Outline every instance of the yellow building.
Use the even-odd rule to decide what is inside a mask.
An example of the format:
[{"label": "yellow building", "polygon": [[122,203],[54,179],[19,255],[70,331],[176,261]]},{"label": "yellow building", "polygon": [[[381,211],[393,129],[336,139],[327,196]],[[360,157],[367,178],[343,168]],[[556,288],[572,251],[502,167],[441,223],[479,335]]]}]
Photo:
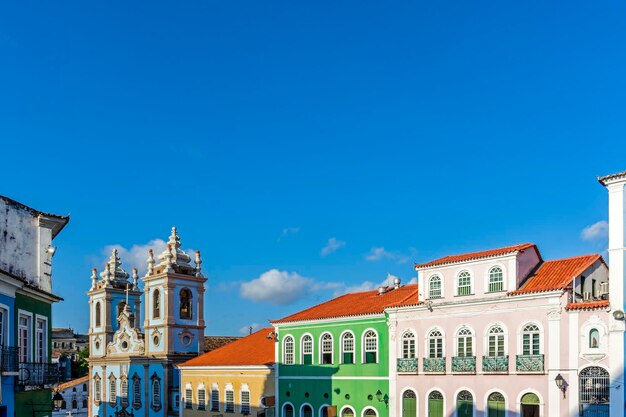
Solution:
[{"label": "yellow building", "polygon": [[273,328],[266,328],[179,365],[180,374],[181,404],[182,416],[187,417],[201,416],[222,417],[252,416],[274,417],[275,381],[274,351]]}]

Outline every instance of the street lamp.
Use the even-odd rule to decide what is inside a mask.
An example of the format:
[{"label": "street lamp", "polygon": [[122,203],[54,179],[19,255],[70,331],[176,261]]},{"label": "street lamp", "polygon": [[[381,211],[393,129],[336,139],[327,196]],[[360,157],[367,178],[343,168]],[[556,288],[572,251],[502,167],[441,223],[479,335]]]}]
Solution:
[{"label": "street lamp", "polygon": [[54,408],[58,410],[59,409],[62,407],[63,403],[64,400],[62,395],[58,392],[53,396],[53,404]]},{"label": "street lamp", "polygon": [[566,395],[567,385],[568,385],[564,378],[563,378],[561,374],[558,374],[555,379],[555,383],[556,383],[558,389],[562,391],[563,395],[563,397],[564,399]]}]

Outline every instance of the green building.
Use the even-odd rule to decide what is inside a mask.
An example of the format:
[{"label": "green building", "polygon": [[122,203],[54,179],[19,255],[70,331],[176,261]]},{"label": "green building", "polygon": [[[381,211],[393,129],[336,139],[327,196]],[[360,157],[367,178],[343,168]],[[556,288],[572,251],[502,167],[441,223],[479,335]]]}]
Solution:
[{"label": "green building", "polygon": [[273,322],[278,358],[276,389],[277,417],[388,417],[389,383],[389,371],[388,320],[384,311],[386,307],[417,304],[417,285],[400,286],[398,279],[393,287],[382,287],[378,290],[347,294]]}]

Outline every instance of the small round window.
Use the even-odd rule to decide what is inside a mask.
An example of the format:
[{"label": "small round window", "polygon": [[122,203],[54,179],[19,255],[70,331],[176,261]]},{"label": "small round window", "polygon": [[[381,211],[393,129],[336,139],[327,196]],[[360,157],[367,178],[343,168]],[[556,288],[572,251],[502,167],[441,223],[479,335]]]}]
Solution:
[{"label": "small round window", "polygon": [[158,346],[160,342],[160,341],[159,337],[155,335],[153,338],[153,342],[155,346]]},{"label": "small round window", "polygon": [[100,348],[100,343],[101,342],[97,341],[95,343],[95,348],[98,349]]},{"label": "small round window", "polygon": [[129,346],[127,341],[122,341],[121,346],[123,350],[127,350]]},{"label": "small round window", "polygon": [[183,335],[182,341],[183,345],[187,346],[191,344],[191,337],[187,335],[185,335],[184,337]]}]

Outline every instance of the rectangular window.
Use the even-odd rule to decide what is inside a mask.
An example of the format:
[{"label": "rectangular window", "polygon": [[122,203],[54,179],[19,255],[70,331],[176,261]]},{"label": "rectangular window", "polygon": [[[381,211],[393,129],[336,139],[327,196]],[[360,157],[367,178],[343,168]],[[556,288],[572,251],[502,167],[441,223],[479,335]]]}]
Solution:
[{"label": "rectangular window", "polygon": [[403,346],[402,357],[405,358],[415,358],[415,340],[413,339],[407,339],[403,340]]},{"label": "rectangular window", "polygon": [[241,413],[244,414],[249,414],[250,412],[250,392],[248,391],[242,391],[241,394]]},{"label": "rectangular window", "polygon": [[46,320],[41,318],[37,318],[36,323],[36,362],[41,363],[47,362],[47,352],[46,333],[47,327]]},{"label": "rectangular window", "polygon": [[211,411],[219,412],[219,391],[215,389],[214,388],[211,392]]},{"label": "rectangular window", "polygon": [[116,404],[117,402],[116,378],[111,378],[110,380],[109,395],[109,403],[112,404]]},{"label": "rectangular window", "polygon": [[94,382],[94,391],[95,393],[94,398],[96,402],[97,403],[101,401],[101,383],[99,379],[96,379]]},{"label": "rectangular window", "polygon": [[499,335],[497,336],[489,336],[488,351],[488,356],[505,356],[504,351],[504,336]]},{"label": "rectangular window", "polygon": [[29,362],[30,356],[30,321],[31,319],[29,315],[20,314],[18,324],[18,337],[19,357],[21,363],[25,363]]},{"label": "rectangular window", "polygon": [[441,358],[443,357],[442,340],[438,338],[431,338],[429,341],[429,357],[432,358]]},{"label": "rectangular window", "polygon": [[6,330],[6,324],[8,321],[7,314],[7,310],[0,308],[0,345],[4,346],[8,345],[6,338],[7,333]]},{"label": "rectangular window", "polygon": [[230,390],[227,390],[225,394],[226,400],[225,412],[228,413],[234,413],[234,391]]},{"label": "rectangular window", "polygon": [[539,355],[539,334],[523,334],[523,355]]},{"label": "rectangular window", "polygon": [[498,292],[503,291],[503,282],[501,281],[497,281],[493,282],[490,282],[489,285],[489,292]]},{"label": "rectangular window", "polygon": [[141,404],[141,394],[140,379],[136,378],[133,381],[133,405],[136,406],[140,406]]},{"label": "rectangular window", "polygon": [[343,348],[343,357],[342,359],[344,364],[350,364],[354,363],[354,338],[349,332],[343,336],[343,342],[342,340]]},{"label": "rectangular window", "polygon": [[354,363],[354,356],[353,352],[344,352],[343,355],[343,363],[346,364],[350,364]]},{"label": "rectangular window", "polygon": [[200,389],[198,392],[198,410],[205,410],[206,404],[206,394],[204,389]]}]

